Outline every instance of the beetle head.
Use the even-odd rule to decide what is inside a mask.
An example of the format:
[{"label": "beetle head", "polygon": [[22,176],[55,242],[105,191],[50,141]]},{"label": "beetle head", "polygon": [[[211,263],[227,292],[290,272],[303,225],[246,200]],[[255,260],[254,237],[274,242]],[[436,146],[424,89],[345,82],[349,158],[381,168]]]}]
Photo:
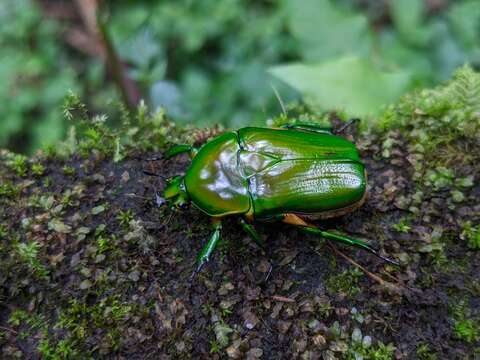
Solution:
[{"label": "beetle head", "polygon": [[184,185],[183,176],[175,176],[168,180],[166,186],[164,190],[164,196],[166,200],[173,202],[174,205],[180,207],[184,205],[188,202],[189,198]]}]

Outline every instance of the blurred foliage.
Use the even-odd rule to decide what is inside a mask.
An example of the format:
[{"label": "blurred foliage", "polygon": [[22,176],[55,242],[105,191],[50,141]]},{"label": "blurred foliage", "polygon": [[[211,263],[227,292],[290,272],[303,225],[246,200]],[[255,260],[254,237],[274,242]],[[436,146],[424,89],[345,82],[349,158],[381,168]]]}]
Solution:
[{"label": "blurred foliage", "polygon": [[[295,39],[301,44],[300,51],[302,62],[273,68],[271,72],[301,92],[309,104],[322,110],[342,109],[352,116],[358,116],[381,113],[381,105],[392,103],[408,90],[420,85],[431,85],[448,78],[453,70],[467,61],[476,65],[480,63],[479,43],[480,27],[480,3],[474,0],[457,1],[440,14],[427,14],[425,0],[392,0],[386,14],[391,22],[383,22],[379,31],[373,32],[368,19],[369,13],[361,14],[350,6],[341,6],[329,0],[284,0],[288,8],[288,27]],[[343,2],[350,5],[354,2]]]},{"label": "blurred foliage", "polygon": [[[0,81],[2,85],[0,89],[0,146],[10,146],[15,149],[17,141],[28,143],[33,148],[53,142],[63,135],[64,126],[60,111],[60,105],[67,88],[76,89],[75,70],[66,62],[56,37],[58,30],[58,25],[54,22],[42,19],[40,10],[29,0],[4,0],[0,6],[0,46],[2,53],[2,59],[0,63]],[[27,137],[22,140],[18,137]]]},{"label": "blurred foliage", "polygon": [[[188,0],[158,2],[112,2],[110,30],[121,57],[132,65],[131,76],[143,85],[145,92],[149,94],[153,106],[164,106],[172,117],[179,121],[203,124],[223,123],[231,128],[247,124],[263,124],[267,115],[279,112],[280,108],[271,86],[279,88],[283,85],[269,76],[265,70],[268,66],[295,55],[295,42],[284,30],[284,16],[282,7],[276,3],[241,0],[206,0],[199,2]],[[292,99],[293,93],[283,86],[282,95],[287,100]]]},{"label": "blurred foliage", "polygon": [[[476,0],[437,1],[415,0],[292,0],[270,1],[236,0],[214,1],[171,0],[159,2],[148,1],[111,0],[104,2],[102,17],[107,19],[107,27],[120,58],[128,65],[128,75],[140,85],[143,97],[152,110],[162,105],[174,120],[181,123],[209,124],[218,123],[231,127],[263,123],[283,110],[278,95],[285,105],[303,95],[305,103],[319,111],[342,110],[348,115],[360,116],[378,112],[382,105],[390,103],[414,87],[435,84],[449,77],[455,68],[468,61],[475,66],[480,64],[480,3]],[[65,121],[60,115],[62,97],[72,89],[96,112],[105,113],[111,103],[118,104],[119,93],[100,60],[83,55],[65,42],[65,32],[79,24],[79,20],[58,19],[44,9],[45,3],[65,5],[63,0],[4,0],[0,6],[0,44],[3,56],[0,65],[0,100],[4,105],[0,111],[0,146],[28,152],[63,137],[66,131]],[[121,125],[121,107],[116,113],[110,115],[109,122],[117,126]]]}]

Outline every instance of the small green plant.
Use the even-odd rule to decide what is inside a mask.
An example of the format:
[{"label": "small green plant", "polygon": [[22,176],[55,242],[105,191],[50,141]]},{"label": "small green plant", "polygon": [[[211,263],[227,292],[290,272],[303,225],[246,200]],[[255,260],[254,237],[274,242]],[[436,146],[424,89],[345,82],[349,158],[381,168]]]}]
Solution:
[{"label": "small green plant", "polygon": [[25,156],[21,155],[14,155],[11,159],[6,162],[7,164],[18,176],[23,177],[27,174],[28,168],[27,159]]},{"label": "small green plant", "polygon": [[361,291],[358,285],[358,280],[363,276],[363,272],[356,268],[346,270],[339,274],[330,276],[327,280],[326,285],[328,290],[330,294],[344,293],[349,297],[353,297]]},{"label": "small green plant", "polygon": [[38,343],[37,349],[42,356],[43,359],[49,360],[53,360],[68,359],[78,356],[78,354],[74,348],[74,344],[69,340],[60,340],[56,345],[50,342],[48,338],[47,339],[43,339]]},{"label": "small green plant", "polygon": [[393,225],[392,228],[398,232],[407,233],[411,230],[411,226],[410,225],[411,219],[408,217],[403,217],[398,223]]},{"label": "small green plant", "polygon": [[454,330],[456,337],[466,342],[471,343],[475,342],[479,336],[479,332],[477,324],[473,320],[469,319],[463,319],[455,321]]},{"label": "small green plant", "polygon": [[44,172],[45,172],[45,168],[42,164],[38,163],[33,163],[31,167],[31,170],[34,176],[39,177],[43,176]]},{"label": "small green plant", "polygon": [[210,353],[212,354],[219,353],[221,349],[221,348],[217,341],[215,340],[211,340],[210,343]]},{"label": "small green plant", "polygon": [[22,260],[27,263],[29,267],[35,271],[40,277],[46,277],[48,274],[48,272],[44,265],[39,262],[38,257],[38,251],[41,245],[36,241],[32,241],[28,243],[15,242],[15,248],[17,253]]},{"label": "small green plant", "polygon": [[434,169],[430,169],[427,171],[425,183],[428,186],[432,186],[434,190],[440,190],[452,186],[454,182],[455,177],[454,170],[450,169],[441,166]]},{"label": "small green plant", "polygon": [[30,328],[26,331],[26,335],[38,330],[45,330],[45,319],[43,315],[36,314],[34,313],[30,313],[22,309],[16,309],[11,313],[9,318],[8,323],[16,327],[25,324]]},{"label": "small green plant", "polygon": [[128,229],[130,222],[134,219],[134,215],[132,210],[130,209],[125,211],[120,210],[117,216],[117,219],[122,227]]},{"label": "small green plant", "polygon": [[417,347],[416,354],[419,359],[420,360],[437,360],[437,357],[435,353],[433,353],[428,344],[422,343]]},{"label": "small green plant", "polygon": [[67,165],[65,165],[62,169],[63,173],[67,176],[71,177],[74,176],[76,171],[74,167]]},{"label": "small green plant", "polygon": [[103,235],[101,235],[97,237],[97,243],[98,251],[100,254],[104,253],[112,247],[112,243],[111,239]]},{"label": "small green plant", "polygon": [[6,182],[2,184],[0,184],[0,197],[2,197],[2,196],[11,198],[16,197],[20,194],[20,187],[15,185],[10,182]]},{"label": "small green plant", "polygon": [[467,246],[471,249],[476,250],[480,249],[480,226],[473,226],[471,222],[472,221],[468,221],[463,224],[463,228],[462,232],[460,236],[462,240],[467,241]]},{"label": "small green plant", "polygon": [[0,240],[2,240],[6,238],[8,234],[8,231],[5,225],[1,224],[0,225]]},{"label": "small green plant", "polygon": [[470,314],[470,309],[465,301],[460,301],[451,307],[451,311],[454,322],[453,330],[456,337],[468,343],[472,343],[476,341],[480,338],[480,333],[479,329],[480,321],[477,319],[469,318]]},{"label": "small green plant", "polygon": [[353,360],[361,358],[365,359],[374,360],[392,360],[394,357],[395,346],[392,344],[388,344],[386,345],[380,341],[373,345],[370,344],[368,345],[362,342],[353,342],[350,346],[347,353],[347,360]]}]

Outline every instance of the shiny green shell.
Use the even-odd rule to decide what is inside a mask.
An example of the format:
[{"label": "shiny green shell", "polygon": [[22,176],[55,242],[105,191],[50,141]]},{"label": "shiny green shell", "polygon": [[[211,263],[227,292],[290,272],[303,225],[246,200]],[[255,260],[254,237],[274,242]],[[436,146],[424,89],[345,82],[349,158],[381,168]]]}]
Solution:
[{"label": "shiny green shell", "polygon": [[218,217],[233,214],[249,214],[258,219],[270,218],[285,213],[308,214],[320,214],[350,207],[361,201],[366,191],[365,170],[354,144],[341,137],[335,136],[329,133],[289,129],[276,129],[248,127],[223,134],[204,145],[194,158],[184,178],[185,189],[195,206],[211,216]]}]

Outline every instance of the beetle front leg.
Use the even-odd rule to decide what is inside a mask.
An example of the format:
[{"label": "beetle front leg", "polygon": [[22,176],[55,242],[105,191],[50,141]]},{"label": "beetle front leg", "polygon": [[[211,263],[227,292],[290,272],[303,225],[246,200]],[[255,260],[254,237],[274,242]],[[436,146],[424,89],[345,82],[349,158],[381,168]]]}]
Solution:
[{"label": "beetle front leg", "polygon": [[189,279],[192,280],[196,275],[202,268],[206,262],[208,262],[220,239],[221,229],[222,227],[221,220],[217,219],[213,219],[214,232],[212,234],[206,245],[201,250],[197,257],[197,267]]},{"label": "beetle front leg", "polygon": [[165,152],[164,157],[165,159],[169,159],[177,155],[184,153],[189,153],[189,154],[191,158],[195,157],[195,156],[198,151],[198,149],[190,145],[186,144],[180,144],[172,147]]}]

